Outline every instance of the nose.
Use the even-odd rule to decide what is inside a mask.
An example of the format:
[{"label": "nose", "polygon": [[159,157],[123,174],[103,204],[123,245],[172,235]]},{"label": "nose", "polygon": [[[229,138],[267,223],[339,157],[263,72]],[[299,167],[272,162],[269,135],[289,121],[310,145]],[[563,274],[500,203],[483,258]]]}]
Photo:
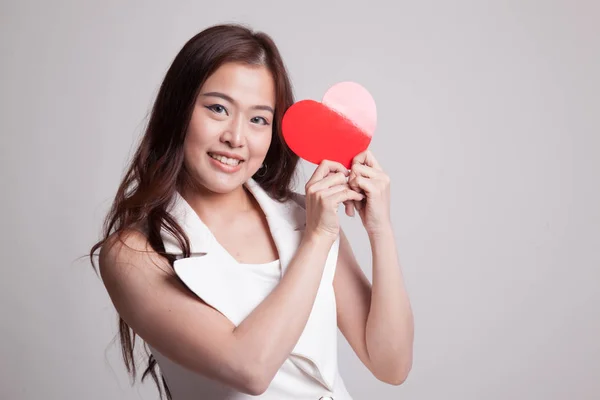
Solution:
[{"label": "nose", "polygon": [[243,146],[245,138],[244,128],[243,123],[244,119],[239,116],[234,117],[230,119],[230,120],[221,136],[221,142],[228,144],[230,147],[234,148]]}]

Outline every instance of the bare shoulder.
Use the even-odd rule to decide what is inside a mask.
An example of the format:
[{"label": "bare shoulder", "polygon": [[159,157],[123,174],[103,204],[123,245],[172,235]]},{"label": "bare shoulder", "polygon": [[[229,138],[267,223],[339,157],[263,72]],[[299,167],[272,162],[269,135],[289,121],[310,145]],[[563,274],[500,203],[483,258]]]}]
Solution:
[{"label": "bare shoulder", "polygon": [[139,310],[154,301],[151,294],[163,293],[173,287],[176,276],[167,259],[161,256],[152,249],[145,235],[139,231],[131,229],[118,234],[111,235],[102,246],[99,256],[99,269],[102,280],[112,302],[120,316],[127,321],[130,326],[139,328],[137,319],[141,314]]},{"label": "bare shoulder", "polygon": [[235,328],[232,322],[193,293],[180,281],[166,258],[154,251],[143,233],[135,230],[129,230],[118,235],[111,236],[101,249],[99,263],[101,275],[112,302],[121,318],[146,342],[171,360],[191,370],[235,387],[244,392],[254,394],[259,392],[262,384],[262,377],[258,375],[253,365],[245,360],[238,341],[233,333]]},{"label": "bare shoulder", "polygon": [[134,267],[139,273],[148,274],[164,273],[173,275],[174,273],[167,260],[154,251],[150,245],[146,236],[141,231],[134,229],[129,229],[118,234],[114,233],[108,238],[102,247],[99,256],[99,268],[103,281],[108,284],[115,279],[119,279],[127,278]]}]

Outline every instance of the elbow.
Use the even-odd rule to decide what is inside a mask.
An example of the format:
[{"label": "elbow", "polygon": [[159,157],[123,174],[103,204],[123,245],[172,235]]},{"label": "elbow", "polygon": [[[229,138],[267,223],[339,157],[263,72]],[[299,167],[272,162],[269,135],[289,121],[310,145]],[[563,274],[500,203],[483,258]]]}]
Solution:
[{"label": "elbow", "polygon": [[257,379],[246,383],[244,392],[252,396],[259,396],[263,394],[267,390],[268,386],[268,385],[264,383],[264,381]]},{"label": "elbow", "polygon": [[237,390],[252,396],[259,396],[265,393],[269,387],[277,371],[276,370],[271,373],[272,368],[269,367],[269,363],[265,359],[267,356],[266,351],[256,351],[255,346],[242,345],[242,341],[235,341],[241,345],[236,346],[231,353],[232,357],[229,360],[229,369],[235,381]]},{"label": "elbow", "polygon": [[408,374],[400,374],[384,378],[380,378],[381,381],[390,385],[397,386],[399,386],[405,382],[408,376]]},{"label": "elbow", "polygon": [[270,377],[265,373],[265,369],[260,367],[257,365],[250,365],[245,369],[244,378],[242,384],[242,388],[245,393],[254,396],[258,396],[263,394],[269,387],[273,377]]},{"label": "elbow", "polygon": [[379,380],[387,384],[395,386],[399,386],[405,382],[408,376],[408,372],[398,372],[398,373],[377,377]]},{"label": "elbow", "polygon": [[390,385],[399,386],[406,381],[411,370],[412,364],[406,364],[406,365],[393,368],[387,370],[376,375],[376,378],[381,381]]}]

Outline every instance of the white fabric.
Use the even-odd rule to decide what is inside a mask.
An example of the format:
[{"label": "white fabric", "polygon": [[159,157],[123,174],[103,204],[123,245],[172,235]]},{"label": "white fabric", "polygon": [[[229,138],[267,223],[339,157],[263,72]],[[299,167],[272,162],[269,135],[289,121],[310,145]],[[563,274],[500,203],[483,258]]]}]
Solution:
[{"label": "white fabric", "polygon": [[[179,258],[174,263],[175,272],[191,291],[220,312],[237,326],[260,304],[279,282],[299,246],[305,226],[306,215],[302,196],[282,203],[271,198],[254,180],[250,179],[244,186],[253,194],[267,218],[268,224],[279,254],[279,262],[262,265],[247,265],[238,263],[217,241],[208,228],[181,195],[177,193],[169,212],[189,237],[192,256],[188,258]],[[337,358],[337,322],[335,296],[333,290],[333,280],[338,253],[339,239],[331,247],[312,310],[306,325],[292,352],[275,376],[266,392],[260,396],[251,396],[239,392],[187,370],[176,364],[151,347],[175,400],[210,399],[221,400],[236,400],[249,399],[276,400],[297,399],[316,400],[328,396],[336,400],[352,400],[338,371]],[[180,256],[184,253],[169,232],[163,229],[162,237],[166,252]]]}]

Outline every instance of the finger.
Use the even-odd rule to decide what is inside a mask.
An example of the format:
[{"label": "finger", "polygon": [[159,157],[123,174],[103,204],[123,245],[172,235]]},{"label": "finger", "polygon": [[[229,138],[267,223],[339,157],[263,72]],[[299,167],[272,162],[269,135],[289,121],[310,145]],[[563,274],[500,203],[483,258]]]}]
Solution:
[{"label": "finger", "polygon": [[347,176],[349,173],[348,169],[340,163],[328,160],[325,160],[317,167],[312,176],[306,185],[307,188],[314,183],[319,181],[331,173],[343,172]]},{"label": "finger", "polygon": [[[346,214],[351,217],[355,215],[355,210],[359,212],[362,208],[362,201],[352,201],[350,206],[349,207],[347,203],[346,205]],[[365,193],[359,188],[355,185],[354,187],[350,185],[353,179],[357,176],[355,172],[351,171],[348,181],[348,185],[354,190],[361,194]]]},{"label": "finger", "polygon": [[364,199],[363,201],[355,201],[354,204],[356,210],[360,212],[363,208],[364,202],[363,204]]},{"label": "finger", "polygon": [[340,172],[336,172],[327,176],[321,180],[312,184],[307,190],[307,194],[318,192],[322,190],[327,189],[333,186],[345,184],[347,183],[347,179],[346,175]]},{"label": "finger", "polygon": [[343,202],[352,201],[362,201],[366,195],[360,194],[348,187],[346,189],[335,193],[330,196],[330,198],[336,206]]},{"label": "finger", "polygon": [[352,162],[353,166],[355,163],[362,164],[363,164],[373,168],[377,170],[381,170],[382,169],[377,161],[371,152],[368,149],[364,151],[355,156]]},{"label": "finger", "polygon": [[357,163],[352,165],[350,177],[352,178],[354,173],[354,176],[363,176],[367,178],[375,178],[379,175],[380,171],[366,165],[365,165]]},{"label": "finger", "polygon": [[347,183],[349,187],[356,191],[360,193],[364,193],[364,192],[358,185],[356,181],[356,179],[359,175],[358,176],[355,172],[351,172],[351,174],[349,178]]},{"label": "finger", "polygon": [[376,189],[375,183],[372,179],[361,176],[356,176],[348,181],[348,186],[356,191],[364,191],[368,198],[370,194],[375,193]]},{"label": "finger", "polygon": [[344,184],[340,184],[332,186],[322,190],[319,192],[319,196],[324,199],[343,191],[344,191],[350,188],[348,186],[345,182]]},{"label": "finger", "polygon": [[355,180],[355,179],[358,175],[353,171],[351,171],[347,182],[350,187],[360,193],[362,192],[360,188],[356,185]]},{"label": "finger", "polygon": [[339,200],[332,201],[333,196],[346,191],[351,190],[346,183],[343,184],[335,185],[320,191],[321,192],[317,192],[317,196],[320,201],[328,208],[327,204],[331,204],[331,207],[337,211],[339,204]]},{"label": "finger", "polygon": [[[324,199],[326,199],[336,195],[342,192],[351,191],[353,191],[346,183],[338,185],[332,186],[319,192],[319,196]],[[342,200],[342,202],[349,202],[354,200],[352,199],[344,199],[346,200]],[[357,193],[358,196],[364,198],[364,194],[359,194]]]},{"label": "finger", "polygon": [[344,202],[345,208],[345,213],[350,217],[352,217],[356,214],[354,213],[355,207],[355,202],[353,201],[347,201],[349,202]]}]

